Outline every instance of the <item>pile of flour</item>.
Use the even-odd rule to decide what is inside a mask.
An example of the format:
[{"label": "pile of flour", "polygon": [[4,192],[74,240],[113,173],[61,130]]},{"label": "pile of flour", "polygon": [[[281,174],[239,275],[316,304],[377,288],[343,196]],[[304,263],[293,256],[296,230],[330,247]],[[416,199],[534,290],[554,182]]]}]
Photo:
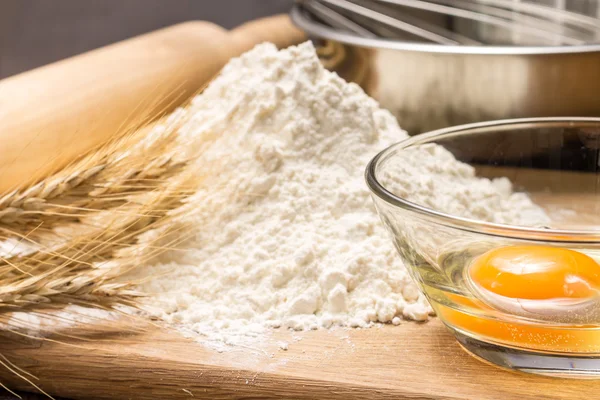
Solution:
[{"label": "pile of flour", "polygon": [[[187,219],[197,227],[184,252],[169,252],[156,263],[143,268],[143,275],[154,277],[139,288],[151,294],[149,304],[162,319],[211,338],[235,343],[235,337],[259,335],[271,326],[302,330],[335,326],[366,327],[375,322],[399,323],[401,319],[425,320],[432,311],[408,275],[373,208],[363,176],[365,166],[378,151],[407,137],[389,112],[382,109],[356,85],[347,83],[322,67],[311,43],[279,51],[272,44],[263,44],[229,63],[205,91],[195,99],[189,108],[176,114],[183,124],[179,131],[182,149],[197,157],[197,169],[203,187],[190,199]],[[471,212],[480,219],[496,220],[499,211],[526,207],[537,211],[535,206],[512,194],[508,187],[459,172],[461,179],[444,189],[444,196],[434,195],[435,185],[428,188],[435,172],[453,174],[466,168],[441,150],[430,149],[413,162],[395,182],[426,202],[428,189],[433,201],[453,203],[456,196],[471,196],[481,202],[479,208],[451,206],[456,213]],[[505,222],[519,223],[520,213],[502,213]],[[445,210],[444,204],[427,204]]]},{"label": "pile of flour", "polygon": [[453,154],[440,145],[426,144],[405,149],[385,167],[379,180],[387,189],[398,196],[432,209],[465,218],[503,224],[530,226],[545,226],[550,224],[550,219],[542,209],[533,203],[525,193],[514,192],[511,181],[506,178],[487,179],[477,178],[475,168],[470,165],[457,161]]}]

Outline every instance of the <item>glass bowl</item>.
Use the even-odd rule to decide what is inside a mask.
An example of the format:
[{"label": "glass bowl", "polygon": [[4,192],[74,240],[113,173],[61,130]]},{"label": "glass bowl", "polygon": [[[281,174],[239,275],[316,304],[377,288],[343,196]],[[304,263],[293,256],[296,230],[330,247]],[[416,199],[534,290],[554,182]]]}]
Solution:
[{"label": "glass bowl", "polygon": [[[600,148],[600,118],[536,118],[488,122],[454,127],[412,137],[382,151],[367,165],[366,178],[377,210],[409,272],[429,300],[437,315],[454,334],[463,347],[477,357],[509,369],[554,376],[592,378],[600,378]],[[544,212],[547,222],[537,224],[524,218],[522,223],[512,225],[448,214],[411,201],[411,189],[390,183],[389,177],[402,170],[403,163],[420,163],[409,154],[441,145],[478,177],[511,191],[507,178],[512,184],[513,196],[527,197]],[[432,187],[445,176],[433,174]],[[467,196],[466,208],[476,209],[478,203],[469,204]],[[437,191],[433,190],[422,196],[437,196]]]}]

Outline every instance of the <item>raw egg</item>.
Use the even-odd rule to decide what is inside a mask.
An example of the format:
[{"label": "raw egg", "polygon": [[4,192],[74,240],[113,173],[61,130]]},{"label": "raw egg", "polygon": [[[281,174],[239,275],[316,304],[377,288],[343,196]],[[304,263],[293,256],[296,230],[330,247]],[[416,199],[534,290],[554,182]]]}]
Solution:
[{"label": "raw egg", "polygon": [[558,247],[525,245],[517,245],[495,248],[474,259],[467,269],[467,279],[478,298],[494,308],[521,316],[564,323],[600,323],[600,305],[599,301],[600,285],[600,265],[592,258],[582,253],[572,250]]}]

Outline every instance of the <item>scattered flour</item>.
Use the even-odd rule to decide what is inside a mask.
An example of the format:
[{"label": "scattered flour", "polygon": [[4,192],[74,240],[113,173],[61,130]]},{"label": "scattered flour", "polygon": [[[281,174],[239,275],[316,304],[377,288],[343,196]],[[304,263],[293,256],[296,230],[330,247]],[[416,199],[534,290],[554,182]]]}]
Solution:
[{"label": "scattered flour", "polygon": [[[5,324],[6,327],[24,332],[31,336],[38,337],[44,337],[48,333],[67,329],[79,325],[87,324],[94,325],[100,322],[104,324],[110,321],[117,320],[120,315],[119,313],[93,308],[70,304],[60,310],[51,313],[45,312],[22,311],[12,312],[9,319]],[[125,308],[119,308],[119,311],[131,313],[133,310]]]},{"label": "scattered flour", "polygon": [[286,351],[289,349],[289,343],[287,342],[282,341],[278,342],[278,345],[281,350]]},{"label": "scattered flour", "polygon": [[[187,110],[176,113],[184,122],[179,131],[184,150],[197,155],[198,174],[203,180],[202,188],[191,198],[189,218],[198,227],[187,246],[191,250],[164,254],[157,262],[141,269],[142,276],[155,276],[139,288],[154,295],[148,301],[160,317],[189,331],[234,345],[241,338],[261,339],[271,326],[302,330],[333,326],[366,327],[377,321],[399,324],[401,318],[425,320],[432,311],[408,275],[373,208],[363,176],[366,163],[382,148],[407,137],[390,113],[382,109],[356,85],[347,83],[322,67],[310,42],[281,51],[266,43],[232,61]],[[399,190],[425,205],[465,216],[494,221],[515,222],[524,217],[516,207],[536,208],[525,196],[511,193],[509,182],[481,180],[441,148],[428,147],[403,169],[401,180],[395,180]],[[434,174],[448,175],[453,180],[438,187]]]}]

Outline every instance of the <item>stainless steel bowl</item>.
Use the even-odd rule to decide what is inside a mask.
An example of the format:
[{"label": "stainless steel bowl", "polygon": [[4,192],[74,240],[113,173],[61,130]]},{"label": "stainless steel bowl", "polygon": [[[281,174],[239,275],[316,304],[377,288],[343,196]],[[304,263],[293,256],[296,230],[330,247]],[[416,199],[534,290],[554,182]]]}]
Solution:
[{"label": "stainless steel bowl", "polygon": [[600,44],[561,46],[493,46],[443,45],[364,37],[332,28],[311,17],[298,3],[291,12],[293,21],[319,43],[319,53],[327,67],[336,71],[344,78],[358,83],[373,97],[398,117],[401,126],[412,134],[453,125],[508,118],[566,116],[600,116]]}]

